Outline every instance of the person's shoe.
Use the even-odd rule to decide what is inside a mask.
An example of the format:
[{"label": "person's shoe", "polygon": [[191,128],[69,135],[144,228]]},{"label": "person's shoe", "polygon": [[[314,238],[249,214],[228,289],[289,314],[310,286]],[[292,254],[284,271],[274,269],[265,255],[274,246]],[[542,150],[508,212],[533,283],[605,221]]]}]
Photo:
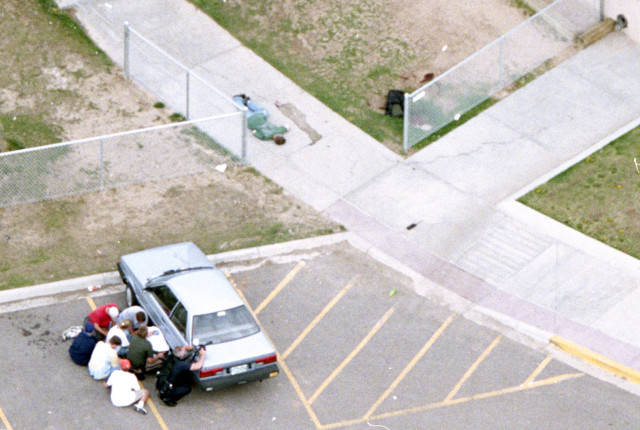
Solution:
[{"label": "person's shoe", "polygon": [[144,407],[139,407],[136,403],[133,407],[135,411],[144,415],[147,415],[148,412],[147,411]]},{"label": "person's shoe", "polygon": [[175,407],[177,404],[177,402],[173,400],[167,399],[168,400],[162,399],[163,403],[167,406],[171,407]]}]

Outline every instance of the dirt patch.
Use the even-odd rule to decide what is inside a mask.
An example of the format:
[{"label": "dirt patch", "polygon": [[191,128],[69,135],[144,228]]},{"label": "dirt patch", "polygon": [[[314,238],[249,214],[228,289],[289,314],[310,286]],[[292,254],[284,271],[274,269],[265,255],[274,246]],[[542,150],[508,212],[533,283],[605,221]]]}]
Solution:
[{"label": "dirt patch", "polygon": [[[106,181],[140,183],[70,197],[0,208],[0,289],[26,285],[113,270],[119,255],[147,247],[181,241],[193,241],[208,253],[260,245],[340,231],[340,227],[319,215],[311,208],[297,201],[255,170],[237,165],[227,156],[208,147],[201,134],[185,128],[164,130],[143,139],[106,142],[103,161]],[[61,132],[62,140],[74,140],[168,123],[170,112],[156,105],[156,100],[125,79],[119,69],[99,58],[94,48],[79,42],[69,30],[44,11],[36,0],[8,0],[0,4],[0,17],[12,17],[0,31],[1,46],[12,60],[0,66],[0,114],[8,118],[27,116]],[[96,178],[97,144],[75,146],[48,163],[46,171],[38,173],[46,186],[68,187],[60,192],[74,192]],[[32,146],[50,142],[29,142],[26,132],[23,141]],[[227,165],[225,172],[216,171],[214,166]],[[185,172],[196,172],[192,175],[172,177]]]},{"label": "dirt patch", "polygon": [[212,253],[273,243],[341,231],[340,227],[324,218],[312,209],[289,196],[280,187],[261,176],[253,169],[241,166],[231,166],[223,173],[216,171],[158,181],[50,201],[0,208],[0,289],[113,270],[118,257],[124,253],[173,242],[193,241],[208,253]]}]

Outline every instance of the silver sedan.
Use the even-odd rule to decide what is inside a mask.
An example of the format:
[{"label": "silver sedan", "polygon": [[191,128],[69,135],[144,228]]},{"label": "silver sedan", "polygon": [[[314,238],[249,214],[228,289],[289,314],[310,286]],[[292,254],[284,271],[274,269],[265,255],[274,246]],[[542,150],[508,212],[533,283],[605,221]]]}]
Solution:
[{"label": "silver sedan", "polygon": [[129,306],[138,303],[147,311],[151,319],[161,330],[171,348],[189,344],[206,347],[206,356],[203,368],[197,373],[196,378],[200,386],[207,391],[232,385],[270,378],[278,375],[277,356],[274,347],[256,322],[252,314],[223,273],[212,264],[203,252],[194,243],[186,242],[158,247],[122,256],[117,265],[123,281],[127,287],[127,302]]}]

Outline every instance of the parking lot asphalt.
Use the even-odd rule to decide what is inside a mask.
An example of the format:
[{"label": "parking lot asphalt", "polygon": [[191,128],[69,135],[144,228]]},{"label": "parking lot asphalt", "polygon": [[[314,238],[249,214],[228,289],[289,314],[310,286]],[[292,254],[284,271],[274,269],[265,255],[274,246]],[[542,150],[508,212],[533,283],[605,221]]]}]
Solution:
[{"label": "parking lot asphalt", "polygon": [[0,337],[3,341],[2,384],[0,388],[0,418],[4,429],[162,428],[261,429],[370,429],[374,426],[390,429],[493,428],[629,428],[640,421],[640,397],[592,376],[551,354],[546,346],[519,342],[506,330],[495,329],[471,321],[450,306],[415,293],[411,279],[343,241],[335,244],[271,255],[217,263],[240,292],[277,348],[281,373],[273,379],[209,393],[196,389],[174,409],[162,405],[153,389],[155,379],[152,375],[142,383],[152,391],[148,417],[137,414],[130,408],[113,408],[106,388],[89,377],[87,369],[71,363],[67,351],[70,342],[61,340],[63,329],[79,323],[93,307],[112,300],[124,307],[124,290],[119,284],[92,292],[81,290],[50,297],[44,303],[16,302],[0,307]]}]

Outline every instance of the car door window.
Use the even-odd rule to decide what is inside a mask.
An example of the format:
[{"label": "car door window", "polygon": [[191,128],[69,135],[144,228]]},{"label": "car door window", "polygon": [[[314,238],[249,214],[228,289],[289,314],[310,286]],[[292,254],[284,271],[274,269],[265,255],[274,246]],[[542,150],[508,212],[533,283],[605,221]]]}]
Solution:
[{"label": "car door window", "polygon": [[171,320],[180,333],[186,338],[186,333],[187,311],[181,303],[178,303],[175,308],[170,317]]},{"label": "car door window", "polygon": [[152,289],[152,292],[166,314],[169,315],[171,311],[175,305],[178,301],[176,297],[166,285],[160,285]]}]

